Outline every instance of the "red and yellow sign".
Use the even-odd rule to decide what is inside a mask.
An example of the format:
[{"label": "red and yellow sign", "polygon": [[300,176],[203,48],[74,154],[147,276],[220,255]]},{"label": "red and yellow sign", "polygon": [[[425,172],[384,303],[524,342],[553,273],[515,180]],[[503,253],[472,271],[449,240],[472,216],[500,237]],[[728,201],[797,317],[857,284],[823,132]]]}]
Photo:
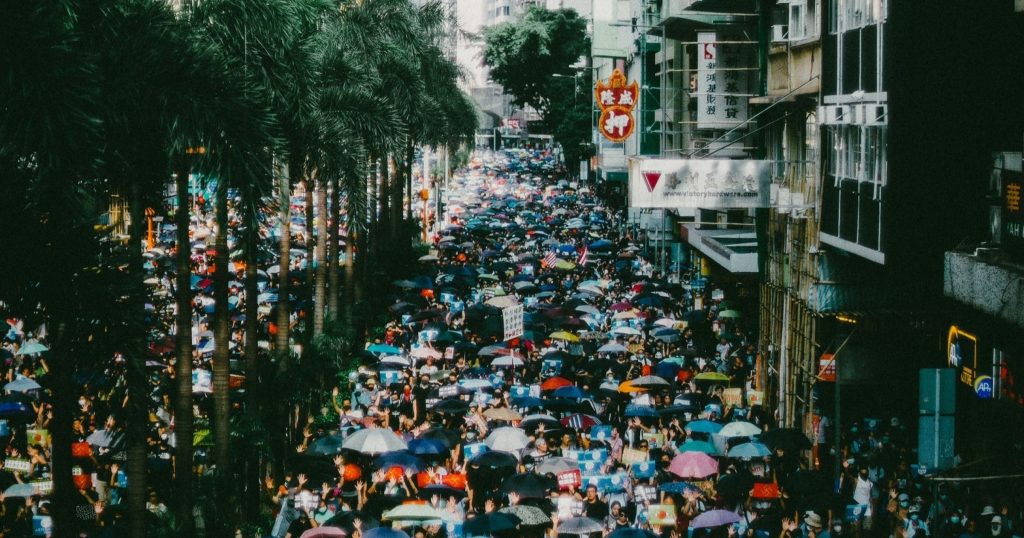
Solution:
[{"label": "red and yellow sign", "polygon": [[608,81],[598,80],[595,89],[595,99],[601,111],[598,127],[604,137],[613,142],[622,142],[632,134],[635,128],[635,122],[632,111],[636,104],[639,96],[639,89],[638,84],[635,80],[627,85],[626,79],[621,70],[615,69]]}]

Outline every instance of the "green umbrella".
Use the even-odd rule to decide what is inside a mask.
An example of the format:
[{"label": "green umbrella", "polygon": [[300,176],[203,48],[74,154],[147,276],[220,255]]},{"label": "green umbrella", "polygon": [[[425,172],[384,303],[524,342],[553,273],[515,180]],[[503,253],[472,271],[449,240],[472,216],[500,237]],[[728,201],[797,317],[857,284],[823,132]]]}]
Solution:
[{"label": "green umbrella", "polygon": [[30,342],[25,344],[17,351],[16,355],[22,356],[25,355],[37,354],[45,352],[49,350],[49,348],[42,344],[37,342]]},{"label": "green umbrella", "polygon": [[728,310],[723,310],[718,313],[718,317],[723,318],[739,318],[743,315],[737,310],[730,309]]}]

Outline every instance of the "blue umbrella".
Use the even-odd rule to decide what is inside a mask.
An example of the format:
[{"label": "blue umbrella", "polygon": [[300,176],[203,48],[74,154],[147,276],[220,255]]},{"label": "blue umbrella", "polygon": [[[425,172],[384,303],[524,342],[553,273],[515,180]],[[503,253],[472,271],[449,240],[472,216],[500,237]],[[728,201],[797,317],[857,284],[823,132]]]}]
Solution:
[{"label": "blue umbrella", "polygon": [[681,445],[680,445],[678,450],[681,452],[693,451],[700,452],[710,455],[718,455],[718,451],[710,442],[703,441],[688,440]]},{"label": "blue umbrella", "polygon": [[662,361],[655,367],[655,374],[660,377],[668,379],[671,379],[675,377],[681,369],[679,365],[673,362],[668,362]]},{"label": "blue umbrella", "polygon": [[377,528],[370,529],[362,533],[363,538],[409,538],[408,534],[401,530],[390,527],[375,527]]},{"label": "blue umbrella", "polygon": [[611,241],[607,239],[600,239],[588,245],[590,250],[604,250],[609,249],[614,245]]},{"label": "blue umbrella", "polygon": [[658,417],[659,415],[657,411],[652,407],[643,405],[629,404],[626,408],[624,415],[627,417]]},{"label": "blue umbrella", "polygon": [[700,489],[694,485],[686,482],[669,482],[671,483],[666,483],[659,486],[662,491],[674,494],[682,494],[688,491],[700,491]]},{"label": "blue umbrella", "polygon": [[558,388],[551,393],[552,396],[561,398],[580,399],[588,397],[589,395],[581,389],[575,385],[571,385]]},{"label": "blue umbrella", "polygon": [[387,468],[395,466],[399,466],[417,471],[422,470],[424,466],[423,462],[416,456],[405,451],[394,451],[384,453],[374,459],[374,464],[376,468]]},{"label": "blue umbrella", "polygon": [[410,453],[417,455],[438,455],[443,454],[448,451],[441,442],[433,439],[412,439],[408,444]]},{"label": "blue umbrella", "polygon": [[763,444],[755,442],[748,442],[737,445],[728,451],[728,457],[733,458],[752,459],[763,458],[771,455],[771,450]]},{"label": "blue umbrella", "polygon": [[397,347],[385,344],[378,344],[380,343],[369,346],[367,349],[370,353],[379,354],[385,354],[389,355],[398,354],[402,351]]},{"label": "blue umbrella", "polygon": [[685,428],[687,431],[694,432],[716,434],[724,427],[721,424],[705,420],[696,420],[688,423]]},{"label": "blue umbrella", "polygon": [[510,402],[513,407],[524,408],[537,408],[543,406],[544,402],[538,398],[525,396],[527,397],[515,397],[510,400]]}]

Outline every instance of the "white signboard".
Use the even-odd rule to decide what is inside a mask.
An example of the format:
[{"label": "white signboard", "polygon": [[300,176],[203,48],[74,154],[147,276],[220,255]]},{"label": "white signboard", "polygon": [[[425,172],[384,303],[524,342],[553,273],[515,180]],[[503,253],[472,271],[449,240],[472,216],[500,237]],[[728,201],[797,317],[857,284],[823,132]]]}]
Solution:
[{"label": "white signboard", "polygon": [[723,36],[720,40],[715,32],[697,32],[698,52],[698,66],[696,86],[697,108],[697,129],[727,129],[732,128],[747,120],[748,110],[750,71],[750,46],[736,42],[743,40],[743,36]]},{"label": "white signboard", "polygon": [[524,332],[524,306],[521,304],[512,306],[502,309],[504,329],[504,336],[503,340],[507,341],[522,336]]},{"label": "white signboard", "polygon": [[630,206],[634,208],[695,208],[722,209],[767,207],[769,203],[770,187],[770,162],[761,160],[694,159],[631,159],[629,171],[630,191]]}]

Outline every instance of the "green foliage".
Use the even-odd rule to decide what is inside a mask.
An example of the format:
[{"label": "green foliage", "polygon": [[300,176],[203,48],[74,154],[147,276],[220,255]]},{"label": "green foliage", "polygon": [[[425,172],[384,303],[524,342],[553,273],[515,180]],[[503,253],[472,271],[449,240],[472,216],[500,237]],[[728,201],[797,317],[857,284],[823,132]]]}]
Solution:
[{"label": "green foliage", "polygon": [[587,22],[571,9],[549,10],[533,7],[520,20],[501,24],[485,30],[484,62],[491,68],[490,77],[505,89],[519,106],[530,106],[539,112],[547,129],[566,151],[567,162],[587,157],[585,145],[591,138],[592,82],[590,69],[577,70],[572,67],[590,53],[590,40],[587,34]]}]

